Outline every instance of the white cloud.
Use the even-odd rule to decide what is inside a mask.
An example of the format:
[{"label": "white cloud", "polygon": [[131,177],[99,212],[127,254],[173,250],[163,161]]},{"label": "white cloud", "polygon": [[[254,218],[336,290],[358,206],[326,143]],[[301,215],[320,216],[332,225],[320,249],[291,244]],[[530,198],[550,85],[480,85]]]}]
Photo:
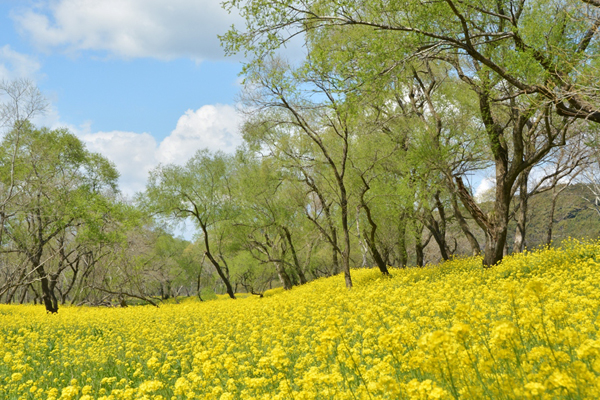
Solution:
[{"label": "white cloud", "polygon": [[225,33],[232,24],[240,24],[241,18],[222,9],[219,1],[211,0],[63,0],[47,0],[34,7],[15,12],[12,16],[21,31],[30,37],[35,44],[44,49],[58,48],[71,52],[90,50],[105,51],[112,55],[125,58],[150,57],[161,59],[171,59],[177,57],[189,57],[199,61],[209,59],[220,59],[224,56],[217,35]]},{"label": "white cloud", "polygon": [[34,57],[20,53],[12,49],[9,44],[0,48],[0,80],[2,79],[9,80],[17,78],[34,78],[41,66],[39,62]]},{"label": "white cloud", "polygon": [[158,157],[161,162],[168,163],[181,163],[190,158],[199,148],[206,148],[212,151],[220,150],[232,153],[241,142],[239,131],[240,118],[233,107],[226,105],[216,105],[206,105],[195,111],[189,110],[179,118],[176,127],[167,138],[162,141],[158,149]]},{"label": "white cloud", "polygon": [[488,178],[483,178],[475,191],[475,198],[478,202],[489,201],[491,200],[495,193],[491,193],[491,189],[495,187],[495,179],[487,177]]},{"label": "white cloud", "polygon": [[239,132],[239,118],[233,106],[216,104],[218,105],[206,105],[195,111],[189,110],[179,118],[175,128],[159,145],[150,134],[120,131],[104,132],[90,132],[88,125],[77,128],[71,126],[70,129],[84,141],[89,150],[102,154],[114,163],[121,174],[120,187],[123,192],[129,195],[144,190],[149,171],[160,163],[172,163],[183,164],[200,149],[207,148],[212,151],[219,150],[230,153],[234,152],[237,145],[241,144],[241,136]]},{"label": "white cloud", "polygon": [[156,141],[152,136],[146,133],[137,134],[139,133],[116,131],[104,132],[90,133],[80,136],[87,146],[89,150],[103,155],[114,162],[121,175],[120,180],[120,187],[125,193],[130,194],[143,190],[149,172],[156,164]]}]

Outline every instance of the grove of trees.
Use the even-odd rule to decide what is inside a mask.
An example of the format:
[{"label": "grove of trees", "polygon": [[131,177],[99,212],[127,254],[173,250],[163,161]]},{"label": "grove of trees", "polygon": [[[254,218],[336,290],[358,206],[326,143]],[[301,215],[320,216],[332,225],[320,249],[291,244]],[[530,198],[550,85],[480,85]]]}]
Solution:
[{"label": "grove of trees", "polygon": [[[17,81],[0,86],[6,100],[1,111],[4,131],[0,148],[0,302],[42,301],[49,312],[57,312],[59,303],[99,304],[136,299],[152,303],[180,295],[198,295],[201,299],[225,292],[232,298],[240,291],[260,295],[275,284],[287,289],[319,277],[342,273],[347,287],[352,287],[352,267],[376,267],[387,277],[391,267],[421,266],[460,255],[482,255],[483,267],[494,267],[506,253],[527,249],[532,202],[541,195],[549,199],[544,244],[552,244],[558,198],[573,184],[582,186],[587,207],[595,211],[600,234],[599,180],[600,76],[600,3],[594,0],[494,0],[425,2],[406,0],[399,2],[320,0],[229,0],[224,7],[239,10],[246,22],[220,37],[227,53],[245,53],[244,86],[239,98],[244,143],[234,155],[202,150],[184,164],[159,165],[150,174],[146,190],[131,200],[123,199],[117,187],[118,172],[108,160],[89,151],[68,131],[34,127],[29,120],[44,109],[43,98],[29,82]],[[304,58],[288,62],[277,51],[298,36],[304,40]],[[197,228],[192,242],[173,237],[171,229],[181,223]],[[479,198],[471,184],[488,176],[493,190]]]}]

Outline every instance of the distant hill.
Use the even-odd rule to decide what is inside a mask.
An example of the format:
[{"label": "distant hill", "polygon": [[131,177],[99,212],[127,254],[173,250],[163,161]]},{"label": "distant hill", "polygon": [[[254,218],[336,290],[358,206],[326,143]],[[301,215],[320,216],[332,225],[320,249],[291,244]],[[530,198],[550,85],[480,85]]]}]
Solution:
[{"label": "distant hill", "polygon": [[[553,230],[553,246],[557,247],[564,240],[570,237],[580,239],[600,239],[600,215],[584,197],[591,198],[591,191],[583,184],[576,184],[568,187],[559,195],[556,206]],[[528,219],[526,237],[526,248],[532,250],[546,244],[547,235],[552,196],[552,190],[535,195],[530,199],[528,209]],[[455,255],[469,255],[471,252],[469,244],[457,224],[453,222],[448,231],[448,239],[451,244],[456,238],[457,248]],[[441,261],[439,250],[434,240],[431,240],[425,251],[426,262],[435,264]],[[516,226],[516,222],[512,219],[509,224],[509,229],[507,241],[507,254],[512,253]],[[469,224],[473,233],[477,238],[482,250],[485,244],[485,237],[483,232],[471,218]],[[486,212],[490,211],[493,206],[491,202],[484,202],[479,205]],[[464,211],[463,215],[468,216],[468,212]]]},{"label": "distant hill", "polygon": [[[590,198],[591,193],[585,184],[576,184],[566,188],[558,197],[554,216],[553,241],[555,245],[570,237],[579,239],[590,238],[596,239],[600,237],[600,217],[598,213],[584,197]],[[552,191],[548,191],[532,197],[529,203],[526,243],[527,248],[532,249],[544,245],[546,241],[552,198]],[[515,221],[510,221],[508,243],[510,252],[513,243],[516,226]]]}]

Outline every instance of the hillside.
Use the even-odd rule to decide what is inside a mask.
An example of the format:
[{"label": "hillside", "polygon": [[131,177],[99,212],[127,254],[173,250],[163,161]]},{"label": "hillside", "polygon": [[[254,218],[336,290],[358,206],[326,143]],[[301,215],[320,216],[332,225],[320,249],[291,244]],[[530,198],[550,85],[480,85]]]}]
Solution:
[{"label": "hillside", "polygon": [[[583,184],[578,184],[567,187],[558,197],[554,217],[553,232],[552,236],[553,246],[559,247],[563,241],[572,238],[583,240],[600,238],[600,215],[584,197],[591,198],[591,191]],[[531,197],[529,203],[525,247],[531,250],[540,248],[546,245],[552,197],[552,191],[546,191]],[[463,233],[457,224],[453,221],[446,236],[451,244],[455,239],[457,244],[455,253],[460,256],[466,256],[471,254],[471,249]],[[425,249],[425,262],[437,264],[441,259],[439,248],[432,238]],[[516,227],[515,219],[511,219],[509,223],[506,254],[512,253]],[[468,219],[471,230],[476,237],[482,249],[485,244],[485,237],[483,231],[472,219]],[[479,204],[484,212],[490,212],[494,205],[488,201]],[[409,260],[414,260],[414,252],[409,248]],[[427,236],[428,232],[426,230],[423,236]],[[463,215],[467,215],[467,211],[463,211]]]},{"label": "hillside", "polygon": [[393,278],[385,278],[373,269],[354,270],[355,289],[345,290],[342,276],[320,279],[287,292],[277,289],[266,293],[266,297],[204,302],[188,301],[178,305],[132,307],[120,309],[64,307],[55,315],[46,314],[40,306],[0,306],[0,399],[40,398],[59,399],[278,399],[327,399],[574,398],[599,398],[600,346],[598,335],[600,304],[600,243],[570,241],[564,247],[507,257],[502,264],[490,270],[481,269],[480,259],[455,260],[436,267],[392,271]]},{"label": "hillside", "polygon": [[[558,198],[555,212],[553,232],[553,242],[559,243],[570,237],[582,239],[588,238],[593,239],[600,237],[600,216],[583,197],[590,198],[591,194],[585,185],[577,184],[569,187],[562,192]],[[534,248],[544,244],[546,240],[551,205],[552,193],[548,191],[532,197],[529,209],[529,220],[527,236],[527,243],[529,248]],[[512,246],[516,225],[512,222],[510,231],[509,242]]]}]

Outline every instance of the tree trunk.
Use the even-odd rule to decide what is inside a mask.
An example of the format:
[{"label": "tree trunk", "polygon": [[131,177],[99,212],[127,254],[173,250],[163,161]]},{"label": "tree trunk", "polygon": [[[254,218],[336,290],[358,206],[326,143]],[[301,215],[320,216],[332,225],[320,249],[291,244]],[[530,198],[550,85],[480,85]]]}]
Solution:
[{"label": "tree trunk", "polygon": [[365,211],[369,225],[369,235],[365,231],[363,235],[368,246],[370,250],[372,256],[379,269],[382,274],[390,276],[387,266],[380,253],[377,247],[376,242],[376,231],[378,227],[374,220],[373,220],[370,208],[364,200],[364,196],[361,196],[361,203],[362,207]]},{"label": "tree trunk", "polygon": [[560,192],[556,192],[556,186],[553,187],[552,199],[549,216],[548,221],[547,235],[546,242],[547,245],[550,246],[552,242],[553,230],[555,210],[556,208],[557,199]]},{"label": "tree trunk", "polygon": [[[486,215],[479,207],[465,187],[460,176],[455,176],[455,180],[458,187],[458,194],[463,204],[481,228],[485,231],[486,237],[485,251],[483,263],[484,268],[491,267],[502,260],[506,242],[510,204],[512,193],[512,187],[519,176],[527,167],[533,165],[533,161],[528,164],[523,161],[524,142],[523,131],[528,120],[528,116],[518,117],[512,132],[513,156],[515,161],[510,165],[510,153],[505,132],[506,127],[495,120],[491,109],[490,82],[489,77],[484,75],[481,90],[478,91],[479,105],[482,121],[485,126],[491,152],[493,156],[495,167],[495,201],[493,211]],[[537,154],[538,160],[546,154],[549,148]],[[517,112],[516,106],[511,111]]]},{"label": "tree trunk", "polygon": [[424,267],[424,249],[428,244],[432,236],[430,233],[424,244],[422,238],[424,226],[415,221],[415,246],[416,262],[416,266],[420,267]]},{"label": "tree trunk", "polygon": [[367,239],[366,238],[366,233],[365,235],[365,239],[367,243],[370,250],[372,256],[381,273],[384,275],[390,275],[385,261],[383,259],[375,244],[371,240]]},{"label": "tree trunk", "polygon": [[57,273],[53,274],[48,274],[48,283],[50,295],[54,309],[58,312],[58,299],[55,293],[56,287],[60,273]]},{"label": "tree trunk", "polygon": [[[46,273],[41,262],[43,249],[42,245],[40,245],[34,254],[29,253],[28,256],[33,269],[38,275],[40,279],[42,294],[42,300],[48,313],[58,313],[58,302],[54,294],[54,287],[56,283],[57,276],[53,277]],[[41,239],[39,243],[43,243]]]},{"label": "tree trunk", "polygon": [[75,261],[75,266],[71,265],[71,268],[73,272],[73,275],[68,287],[67,288],[64,293],[61,294],[61,304],[65,306],[67,299],[69,293],[70,293],[74,286],[78,275],[80,259],[78,258],[76,262]]},{"label": "tree trunk", "polygon": [[516,228],[513,248],[513,252],[522,252],[525,247],[527,217],[529,193],[528,192],[528,181],[530,169],[523,171],[519,177],[518,183],[519,187],[519,207],[516,218],[517,227]]},{"label": "tree trunk", "polygon": [[197,218],[200,223],[201,228],[203,232],[204,239],[205,245],[205,254],[209,259],[215,268],[219,276],[225,285],[228,294],[232,300],[236,298],[229,280],[225,274],[222,268],[217,261],[213,256],[210,251],[208,236],[207,228],[205,224],[197,216]]},{"label": "tree trunk", "polygon": [[19,286],[17,285],[15,285],[7,295],[6,302],[6,304],[11,304],[12,302],[12,300],[15,294],[18,289]]},{"label": "tree trunk", "polygon": [[32,291],[34,295],[34,304],[38,304],[38,302],[41,304],[40,296],[38,292],[36,290],[33,284],[30,284],[29,286]]},{"label": "tree trunk", "polygon": [[198,297],[200,301],[204,301],[203,300],[201,296],[201,272],[200,272],[197,277],[197,297]]},{"label": "tree trunk", "polygon": [[283,227],[284,233],[291,250],[295,269],[300,281],[300,284],[304,284],[308,282],[305,275],[299,262],[295,248],[292,240],[290,231],[287,227]]},{"label": "tree trunk", "polygon": [[[332,246],[332,271],[331,275],[337,275],[340,271],[338,255],[338,249],[334,246]],[[337,236],[335,232],[334,233],[334,237],[337,241]]]},{"label": "tree trunk", "polygon": [[162,300],[166,300],[170,298],[170,285],[169,281],[165,282],[166,283],[161,282],[160,285],[161,298]]},{"label": "tree trunk", "polygon": [[493,213],[489,216],[488,221],[489,227],[486,233],[486,244],[483,265],[488,268],[498,264],[504,256],[506,242],[508,230],[510,194],[505,192],[505,186],[497,184],[497,196]]},{"label": "tree trunk", "polygon": [[21,269],[21,273],[17,281],[11,291],[7,293],[6,304],[11,304],[13,298],[17,291],[20,286],[20,284],[24,279],[27,272],[27,268],[25,267]]},{"label": "tree trunk", "polygon": [[360,248],[361,250],[362,259],[361,268],[366,268],[368,263],[367,256],[368,252],[368,248],[365,242],[362,238],[362,236],[360,228],[360,206],[357,206],[356,222],[357,234],[358,239]]},{"label": "tree trunk", "polygon": [[52,313],[58,313],[58,306],[56,298],[51,288],[52,287],[47,275],[44,270],[43,266],[38,266],[36,269],[40,278],[42,293],[42,299],[47,312]]},{"label": "tree trunk", "polygon": [[348,207],[346,191],[343,181],[338,181],[338,185],[340,186],[341,202],[340,200],[341,208],[342,226],[344,233],[344,249],[342,255],[343,269],[346,287],[350,289],[353,285],[350,272],[350,235],[348,223]]},{"label": "tree trunk", "polygon": [[[377,232],[378,226],[373,219],[370,207],[368,203],[365,199],[365,194],[371,187],[363,175],[361,175],[361,179],[364,185],[360,195],[360,207],[358,211],[362,208],[365,210],[369,228],[369,232],[364,232],[363,235],[368,247],[375,262],[382,273],[388,276],[390,275],[386,263],[377,247]],[[358,219],[358,214],[357,217],[357,226],[359,226]]]},{"label": "tree trunk", "polygon": [[416,261],[416,266],[421,267],[424,265],[424,251],[423,253],[424,246],[422,245],[422,241],[420,237],[418,237],[415,243],[415,250],[416,258],[415,263]]},{"label": "tree trunk", "polygon": [[219,264],[209,251],[205,251],[206,256],[207,256],[215,268],[218,274],[226,288],[226,291],[230,298],[234,299],[236,298],[231,285],[229,281],[223,271],[223,270]]},{"label": "tree trunk", "polygon": [[279,262],[274,263],[277,274],[282,284],[283,284],[284,290],[290,290],[293,286],[292,282],[283,265]]},{"label": "tree trunk", "polygon": [[[458,194],[463,204],[471,214],[480,227],[484,230],[486,236],[485,249],[483,263],[484,267],[490,267],[502,260],[507,236],[510,196],[510,190],[501,182],[496,182],[496,198],[493,212],[488,215],[484,214],[465,187],[461,177],[455,177],[458,190]],[[502,176],[498,172],[497,177]]]},{"label": "tree trunk", "polygon": [[432,210],[425,210],[424,221],[426,226],[433,236],[439,248],[441,256],[443,260],[448,260],[450,256],[450,252],[446,238],[446,224],[445,209],[439,197],[439,191],[433,194],[440,219],[439,223],[435,218]]},{"label": "tree trunk", "polygon": [[406,246],[406,226],[407,224],[405,215],[402,215],[400,219],[399,225],[398,246],[398,261],[399,267],[406,268],[408,261],[408,254]]},{"label": "tree trunk", "polygon": [[25,301],[27,296],[29,285],[26,285],[23,289],[20,300],[19,299],[19,304],[23,304]]},{"label": "tree trunk", "polygon": [[430,215],[425,225],[432,235],[438,246],[442,260],[449,260],[449,250],[445,239],[445,235],[440,230],[437,223],[434,218]]},{"label": "tree trunk", "polygon": [[310,187],[312,192],[317,195],[321,206],[325,215],[326,224],[326,230],[315,218],[311,217],[310,213],[305,210],[305,214],[312,223],[316,226],[332,247],[332,260],[331,269],[327,269],[328,276],[336,275],[340,272],[338,256],[338,252],[341,253],[338,245],[337,230],[333,223],[330,207],[326,201],[319,188],[308,174],[305,169],[301,168],[301,171],[304,176],[304,182]]},{"label": "tree trunk", "polygon": [[221,253],[219,248],[219,257],[221,260],[223,264],[223,266],[222,268],[225,273],[227,280],[230,280],[230,270],[228,265],[225,259]]},{"label": "tree trunk", "polygon": [[469,226],[467,222],[461,212],[458,203],[456,193],[452,193],[452,205],[455,216],[463,233],[467,239],[470,245],[472,255],[475,256],[479,255],[481,252],[481,248],[477,240],[471,231]]}]

